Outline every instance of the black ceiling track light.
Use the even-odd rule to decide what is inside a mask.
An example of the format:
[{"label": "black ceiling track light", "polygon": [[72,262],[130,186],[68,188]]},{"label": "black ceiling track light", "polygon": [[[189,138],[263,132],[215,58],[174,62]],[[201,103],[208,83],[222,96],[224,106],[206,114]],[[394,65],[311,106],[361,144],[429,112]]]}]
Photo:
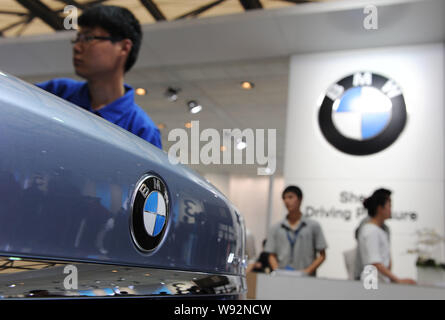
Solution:
[{"label": "black ceiling track light", "polygon": [[188,101],[187,103],[189,110],[190,113],[195,114],[199,113],[202,109],[202,107],[199,103],[194,100],[190,100],[192,101]]},{"label": "black ceiling track light", "polygon": [[179,92],[182,90],[179,88],[168,87],[165,92],[164,94],[167,98],[169,101],[173,102],[177,101],[179,94]]}]

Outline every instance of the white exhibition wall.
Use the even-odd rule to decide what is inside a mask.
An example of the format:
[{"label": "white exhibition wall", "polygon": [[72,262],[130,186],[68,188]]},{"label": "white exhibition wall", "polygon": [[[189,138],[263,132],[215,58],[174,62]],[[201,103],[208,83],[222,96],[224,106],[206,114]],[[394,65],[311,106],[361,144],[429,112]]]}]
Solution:
[{"label": "white exhibition wall", "polygon": [[[408,249],[416,247],[416,231],[425,228],[431,228],[443,236],[445,227],[444,204],[444,45],[440,43],[413,46],[370,49],[291,56],[290,66],[284,176],[285,184],[297,184],[303,189],[304,199],[302,206],[303,213],[321,223],[328,242],[327,260],[319,270],[318,277],[347,278],[343,255],[344,251],[356,246],[353,234],[359,222],[366,215],[359,198],[367,196],[380,186],[393,190],[393,218],[387,222],[391,229],[391,245],[394,273],[399,276],[416,278],[415,255],[407,253]],[[407,107],[408,119],[405,128],[396,141],[381,152],[365,156],[356,156],[337,151],[323,136],[318,123],[318,115],[320,100],[329,86],[346,76],[359,71],[369,71],[380,74],[396,81],[402,89]],[[444,246],[437,248],[434,253],[437,259],[444,261]]]},{"label": "white exhibition wall", "polygon": [[[219,189],[234,204],[245,219],[246,228],[253,234],[255,241],[255,249],[258,256],[261,251],[262,247],[262,242],[267,236],[266,230],[268,230],[267,221],[268,212],[269,177],[263,176],[248,176],[234,175],[212,174],[204,174],[204,177]],[[281,193],[284,188],[284,180],[282,176],[274,176],[272,195],[272,209],[271,224],[276,223],[285,217],[286,211],[281,199]]]}]

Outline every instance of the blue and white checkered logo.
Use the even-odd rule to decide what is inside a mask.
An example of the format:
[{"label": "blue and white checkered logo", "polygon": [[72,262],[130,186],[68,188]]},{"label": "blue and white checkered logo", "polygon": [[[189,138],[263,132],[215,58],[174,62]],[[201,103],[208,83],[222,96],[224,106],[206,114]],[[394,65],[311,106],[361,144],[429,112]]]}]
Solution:
[{"label": "blue and white checkered logo", "polygon": [[143,176],[139,181],[136,186],[133,199],[132,215],[130,221],[131,227],[130,229],[132,238],[137,248],[143,252],[150,252],[156,248],[162,241],[166,232],[169,219],[169,199],[167,187],[161,177],[154,174],[148,173]]},{"label": "blue and white checkered logo", "polygon": [[332,111],[332,120],[337,130],[345,137],[356,140],[363,140],[370,139],[380,134],[390,122],[392,113],[392,103],[388,96],[376,88],[372,87],[354,87],[347,90],[340,99],[335,101]]},{"label": "blue and white checkered logo", "polygon": [[318,116],[318,120],[321,131],[326,140],[337,149],[351,155],[370,155],[381,151],[393,144],[397,139],[403,130],[407,121],[406,107],[402,89],[396,81],[381,75],[368,71],[364,71],[351,74],[330,85],[321,100]]},{"label": "blue and white checkered logo", "polygon": [[149,235],[154,237],[160,234],[161,230],[162,231],[166,221],[166,205],[165,200],[162,194],[158,191],[154,191],[149,194],[146,200],[144,207],[144,212],[143,217],[145,229]]}]

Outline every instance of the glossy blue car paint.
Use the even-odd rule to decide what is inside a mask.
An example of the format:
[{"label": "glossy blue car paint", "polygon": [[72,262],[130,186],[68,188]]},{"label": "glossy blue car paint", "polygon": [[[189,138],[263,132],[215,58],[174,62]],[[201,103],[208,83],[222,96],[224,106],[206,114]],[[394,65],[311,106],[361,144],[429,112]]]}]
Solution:
[{"label": "glossy blue car paint", "polygon": [[[170,164],[166,153],[134,135],[93,114],[5,73],[0,73],[0,255],[68,261],[122,265],[160,269],[195,271],[217,274],[236,275],[244,276],[244,252],[245,232],[243,219],[230,202],[216,188],[185,166]],[[167,186],[170,199],[170,217],[164,237],[156,249],[148,253],[140,252],[132,239],[130,229],[132,198],[136,184],[143,175],[151,172],[161,177]]]}]

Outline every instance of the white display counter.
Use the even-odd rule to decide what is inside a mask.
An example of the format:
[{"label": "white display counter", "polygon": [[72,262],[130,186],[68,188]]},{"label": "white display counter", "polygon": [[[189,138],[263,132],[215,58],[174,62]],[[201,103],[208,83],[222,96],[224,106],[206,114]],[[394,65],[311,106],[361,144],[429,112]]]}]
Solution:
[{"label": "white display counter", "polygon": [[389,284],[379,282],[377,290],[369,289],[365,289],[363,283],[359,281],[326,279],[318,278],[293,276],[288,274],[284,275],[271,275],[259,273],[252,273],[248,275],[248,281],[249,289],[248,298],[262,300],[335,300],[339,299],[356,300],[367,300],[371,299],[382,300],[400,299],[403,300],[412,299],[445,300],[445,287],[440,287],[413,285]]}]

